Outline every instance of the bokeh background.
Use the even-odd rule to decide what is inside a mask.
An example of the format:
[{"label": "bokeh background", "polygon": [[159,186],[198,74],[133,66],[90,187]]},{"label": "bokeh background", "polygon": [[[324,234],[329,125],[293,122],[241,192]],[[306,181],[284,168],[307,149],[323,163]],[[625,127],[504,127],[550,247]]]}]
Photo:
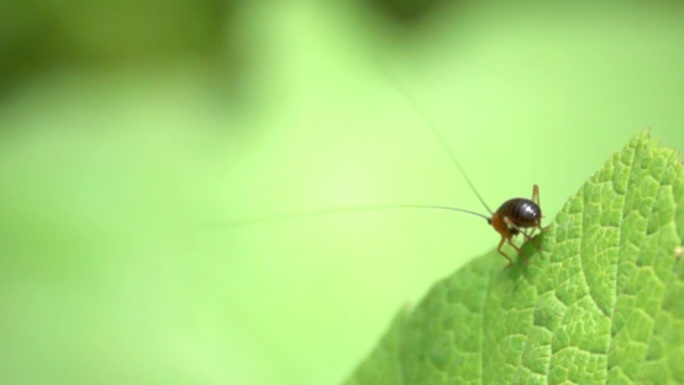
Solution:
[{"label": "bokeh background", "polygon": [[491,207],[515,196],[530,196],[533,183],[539,183],[545,220],[550,222],[567,198],[636,132],[650,126],[654,137],[672,147],[684,149],[684,7],[675,1],[574,2],[570,3],[379,0],[337,2],[294,0],[169,2],[156,0],[86,2],[0,1],[0,384],[333,384],[341,382],[373,347],[395,313],[403,306],[417,302],[433,283],[496,245],[499,237],[478,218],[448,212],[412,210],[361,212],[231,226],[236,221],[296,215],[325,209],[383,204],[443,204],[485,211],[434,136],[419,108],[440,130]]}]

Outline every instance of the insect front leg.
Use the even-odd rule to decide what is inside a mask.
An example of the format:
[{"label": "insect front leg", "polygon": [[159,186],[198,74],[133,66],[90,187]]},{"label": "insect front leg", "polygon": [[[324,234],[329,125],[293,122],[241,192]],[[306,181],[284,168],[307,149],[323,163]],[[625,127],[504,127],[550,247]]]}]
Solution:
[{"label": "insect front leg", "polygon": [[[531,242],[541,255],[541,250],[539,246],[527,232],[528,229],[524,229],[518,226],[511,221],[508,217],[504,217],[503,219],[509,229],[515,230],[515,232],[511,232],[511,234],[515,234],[519,233],[523,235],[527,241]],[[512,235],[508,239],[509,244],[514,247],[517,251],[519,255],[522,255],[520,248],[519,248],[512,243]],[[527,264],[530,258],[525,258],[523,263]]]},{"label": "insect front leg", "polygon": [[524,233],[521,229],[520,227],[515,224],[506,216],[504,216],[503,219],[504,222],[509,231],[510,234],[509,239],[514,235],[518,234],[519,233]]},{"label": "insect front leg", "polygon": [[503,257],[507,259],[508,263],[507,264],[504,268],[507,268],[511,266],[512,262],[512,260],[502,249],[503,246],[507,239],[508,240],[510,244],[510,236],[506,237],[507,236],[502,235],[501,239],[497,248],[497,250]]},{"label": "insect front leg", "polygon": [[506,241],[520,254],[520,249],[516,245],[512,243],[511,239],[514,234],[509,230],[511,230],[510,221],[507,217],[502,216],[498,213],[494,213],[492,217],[490,222],[496,231],[501,235],[501,239],[497,248],[497,250],[503,257],[507,259],[508,263],[505,267],[506,268],[510,267],[512,263],[512,259],[501,249]]}]

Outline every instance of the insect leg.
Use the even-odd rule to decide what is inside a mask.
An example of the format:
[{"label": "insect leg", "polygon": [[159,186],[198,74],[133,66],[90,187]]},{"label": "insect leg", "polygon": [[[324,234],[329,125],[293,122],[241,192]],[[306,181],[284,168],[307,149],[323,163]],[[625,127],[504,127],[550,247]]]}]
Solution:
[{"label": "insect leg", "polygon": [[524,230],[520,229],[519,229],[521,234],[522,233],[526,240],[527,241],[529,241],[536,244],[534,245],[537,246],[535,241],[533,237],[535,235],[536,228],[535,226],[535,228],[527,229]]},{"label": "insect leg", "polygon": [[508,264],[504,267],[506,268],[510,267],[512,263],[512,259],[501,249],[508,238],[509,244],[510,242],[510,237],[508,237],[502,236],[499,244],[497,248],[497,251],[504,257],[508,260]]},{"label": "insect leg", "polygon": [[506,216],[504,216],[503,219],[504,222],[509,229],[512,228],[516,230],[517,230],[518,233],[523,233],[524,235],[524,231],[518,226],[514,223]]},{"label": "insect leg", "polygon": [[[531,235],[530,235],[525,231],[521,231],[521,233],[525,236],[526,240],[532,244],[541,256],[542,251],[540,246],[535,239],[533,239]],[[526,264],[529,259],[529,258],[527,258],[526,257],[525,262]],[[534,229],[532,229],[532,232],[534,232]]]},{"label": "insect leg", "polygon": [[[541,255],[541,249],[539,245],[535,242],[531,235],[527,233],[527,229],[523,229],[512,222],[508,217],[504,217],[503,219],[506,224],[511,228],[515,229],[524,236],[527,241],[531,242]],[[520,256],[521,254],[521,250],[513,244],[511,239],[509,237],[509,244],[514,247],[517,251]],[[527,264],[529,258],[525,258],[525,264]]]},{"label": "insect leg", "polygon": [[[536,184],[533,185],[532,201],[538,205],[536,206],[540,206],[540,199],[539,186]],[[541,232],[548,230],[550,226],[544,227],[542,227],[541,222],[541,220],[540,219],[536,226],[539,228]]]},{"label": "insect leg", "polygon": [[539,188],[537,184],[534,184],[533,186],[532,201],[536,203],[539,207],[540,205]]},{"label": "insect leg", "polygon": [[521,253],[521,249],[512,242],[512,237],[510,238],[508,238],[508,242],[516,251],[519,255]]}]

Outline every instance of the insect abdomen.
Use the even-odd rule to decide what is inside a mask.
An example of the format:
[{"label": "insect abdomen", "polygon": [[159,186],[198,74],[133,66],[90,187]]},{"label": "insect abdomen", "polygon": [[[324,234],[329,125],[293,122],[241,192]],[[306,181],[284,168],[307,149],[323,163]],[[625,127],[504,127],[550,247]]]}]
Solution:
[{"label": "insect abdomen", "polygon": [[502,204],[500,208],[496,211],[503,217],[507,217],[511,222],[520,227],[530,227],[537,226],[541,218],[541,209],[536,203],[530,200],[522,198],[514,198],[516,199],[511,199]]}]

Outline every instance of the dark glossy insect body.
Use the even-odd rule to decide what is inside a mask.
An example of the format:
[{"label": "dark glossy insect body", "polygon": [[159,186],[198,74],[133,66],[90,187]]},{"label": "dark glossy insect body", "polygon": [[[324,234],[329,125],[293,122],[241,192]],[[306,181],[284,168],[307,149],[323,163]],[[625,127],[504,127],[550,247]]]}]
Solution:
[{"label": "dark glossy insect body", "polygon": [[532,232],[537,228],[541,231],[545,230],[541,224],[542,212],[539,203],[539,188],[534,184],[532,200],[521,198],[515,198],[504,202],[488,221],[501,236],[501,240],[497,249],[501,255],[505,257],[508,261],[508,267],[512,263],[511,259],[502,249],[504,243],[507,242],[520,253],[520,249],[512,242],[512,237],[518,234],[523,234],[527,240],[531,240],[531,234],[526,231],[532,228]]},{"label": "dark glossy insect body", "polygon": [[526,228],[537,226],[541,218],[541,209],[536,203],[528,199],[522,198],[515,198],[509,200],[502,204],[496,212],[501,216],[508,217],[511,221],[513,223],[519,227]]}]

